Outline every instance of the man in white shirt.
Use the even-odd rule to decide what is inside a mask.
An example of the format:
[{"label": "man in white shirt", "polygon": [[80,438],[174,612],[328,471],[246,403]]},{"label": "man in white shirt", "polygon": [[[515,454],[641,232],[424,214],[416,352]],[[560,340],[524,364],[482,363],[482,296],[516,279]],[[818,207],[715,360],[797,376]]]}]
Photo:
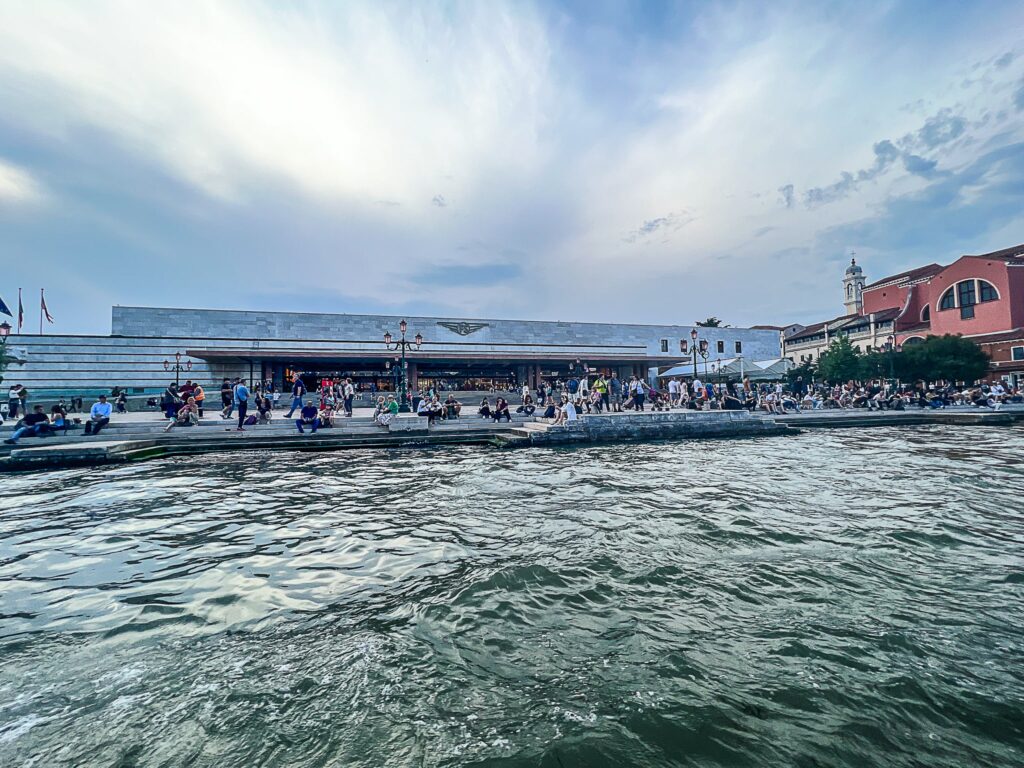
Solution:
[{"label": "man in white shirt", "polygon": [[674,407],[678,405],[680,393],[680,385],[678,380],[674,377],[669,381],[668,386],[670,405]]},{"label": "man in white shirt", "polygon": [[111,404],[108,403],[105,395],[102,394],[98,396],[98,401],[91,406],[90,413],[90,419],[85,426],[85,434],[97,435],[103,427],[109,424],[112,408]]},{"label": "man in white shirt", "polygon": [[578,420],[578,415],[575,407],[570,399],[563,395],[562,402],[555,419],[553,425],[560,425],[570,421],[574,421]]}]

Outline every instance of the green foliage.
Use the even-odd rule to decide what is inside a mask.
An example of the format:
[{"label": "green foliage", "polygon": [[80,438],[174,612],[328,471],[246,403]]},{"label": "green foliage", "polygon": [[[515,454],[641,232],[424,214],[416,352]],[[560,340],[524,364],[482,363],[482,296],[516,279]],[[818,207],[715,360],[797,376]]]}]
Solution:
[{"label": "green foliage", "polygon": [[717,317],[712,316],[702,321],[698,321],[694,324],[698,327],[731,327],[723,324]]},{"label": "green foliage", "polygon": [[894,374],[894,352],[880,352],[872,350],[860,356],[860,379],[865,380],[884,379],[891,378]]},{"label": "green foliage", "polygon": [[837,383],[860,378],[862,373],[862,355],[853,346],[847,336],[841,335],[832,341],[828,349],[820,355],[817,366],[821,379],[829,383]]},{"label": "green foliage", "polygon": [[12,360],[11,356],[7,353],[7,340],[5,339],[0,342],[0,383],[2,383],[4,379],[4,374],[8,366]]},{"label": "green foliage", "polygon": [[798,377],[802,377],[803,380],[808,386],[818,373],[815,364],[809,360],[788,370],[786,374],[789,387],[792,389],[795,385]]},{"label": "green foliage", "polygon": [[946,380],[955,382],[974,383],[985,375],[989,366],[989,357],[974,341],[963,337],[947,334],[943,336],[929,336],[921,343],[904,346],[902,352],[896,355],[897,374],[903,381],[913,381],[917,380],[932,381]]}]

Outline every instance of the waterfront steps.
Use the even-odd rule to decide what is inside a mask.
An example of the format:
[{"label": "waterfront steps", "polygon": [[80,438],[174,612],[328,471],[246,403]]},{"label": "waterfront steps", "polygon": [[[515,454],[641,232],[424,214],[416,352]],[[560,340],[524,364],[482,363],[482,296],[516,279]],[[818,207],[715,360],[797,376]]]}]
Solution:
[{"label": "waterfront steps", "polygon": [[[471,444],[510,447],[668,439],[695,439],[781,435],[795,432],[792,425],[803,428],[907,426],[934,424],[1012,424],[1024,420],[1024,407],[1014,407],[995,412],[978,409],[958,409],[875,413],[862,411],[813,412],[774,417],[743,411],[711,411],[631,412],[584,415],[577,421],[557,426],[540,418],[515,416],[512,423],[496,423],[476,417],[437,422],[428,429],[425,417],[402,414],[387,427],[376,425],[368,415],[340,420],[338,426],[299,435],[293,421],[282,419],[236,432],[234,422],[208,417],[197,427],[181,427],[164,433],[165,420],[135,420],[113,423],[98,436],[85,436],[80,429],[66,437],[24,438],[18,446],[0,445],[0,470],[47,468],[239,450],[298,450],[313,451],[383,447],[416,447]],[[0,430],[0,435],[10,434],[10,422]]]}]

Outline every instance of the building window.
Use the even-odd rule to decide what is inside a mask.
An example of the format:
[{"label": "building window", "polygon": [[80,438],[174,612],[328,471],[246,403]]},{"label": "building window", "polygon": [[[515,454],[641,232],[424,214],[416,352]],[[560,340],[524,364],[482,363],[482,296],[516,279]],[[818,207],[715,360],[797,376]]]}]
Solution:
[{"label": "building window", "polygon": [[979,302],[985,302],[998,300],[998,295],[995,288],[988,281],[978,280],[979,294]]},{"label": "building window", "polygon": [[1024,361],[1024,346],[1020,346],[1016,347],[1011,347],[1011,359],[1014,361]]},{"label": "building window", "polygon": [[948,310],[956,307],[954,287],[950,287],[943,295],[940,302],[939,307],[940,310]]},{"label": "building window", "polygon": [[957,296],[960,309],[961,319],[972,319],[975,315],[974,306],[976,303],[976,292],[975,281],[970,280],[957,283]]},{"label": "building window", "polygon": [[667,353],[669,350],[669,343],[668,339],[661,339],[660,344],[660,349],[662,353]]},{"label": "building window", "polygon": [[724,341],[718,340],[716,346],[718,355],[719,354],[723,354],[724,352],[725,344],[724,346]]},{"label": "building window", "polygon": [[921,312],[921,322],[930,322],[930,306],[927,304],[925,304]]},{"label": "building window", "polygon": [[679,342],[680,353],[688,353],[688,340],[684,339],[680,339]]},{"label": "building window", "polygon": [[735,353],[737,354],[741,354],[742,352],[742,342],[740,341],[736,341],[735,344]]}]

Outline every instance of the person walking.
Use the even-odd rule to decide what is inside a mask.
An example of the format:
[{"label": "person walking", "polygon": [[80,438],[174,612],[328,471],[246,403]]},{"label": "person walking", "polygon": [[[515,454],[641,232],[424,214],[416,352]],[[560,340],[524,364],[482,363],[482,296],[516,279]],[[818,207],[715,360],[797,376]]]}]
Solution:
[{"label": "person walking", "polygon": [[619,378],[617,372],[613,371],[611,378],[608,383],[608,389],[612,406],[615,412],[622,412],[622,382]]},{"label": "person walking", "polygon": [[298,374],[293,377],[292,396],[291,408],[284,418],[291,418],[297,409],[302,409],[303,405],[303,398],[306,393],[306,388],[304,382]]},{"label": "person walking", "polygon": [[644,411],[644,400],[647,392],[647,388],[644,382],[640,377],[634,376],[630,385],[630,392],[633,397],[635,410],[640,411]]},{"label": "person walking", "polygon": [[244,379],[239,378],[233,390],[233,404],[238,408],[238,425],[236,431],[245,431],[243,424],[246,419],[249,396],[249,392]]},{"label": "person walking", "polygon": [[231,416],[233,404],[233,384],[228,378],[224,378],[220,390],[222,407],[221,416],[222,419],[227,419]]}]

